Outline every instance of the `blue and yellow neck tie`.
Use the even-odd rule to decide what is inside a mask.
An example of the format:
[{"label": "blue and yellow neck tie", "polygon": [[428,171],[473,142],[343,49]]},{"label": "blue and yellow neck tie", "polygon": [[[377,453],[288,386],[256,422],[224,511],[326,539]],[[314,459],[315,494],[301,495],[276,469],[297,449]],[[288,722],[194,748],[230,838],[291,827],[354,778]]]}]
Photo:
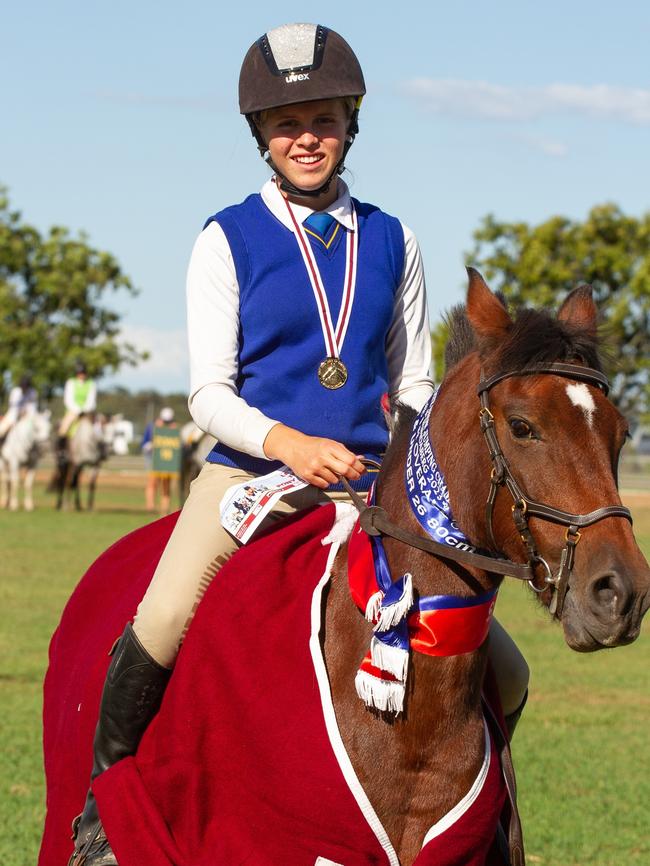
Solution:
[{"label": "blue and yellow neck tie", "polygon": [[304,220],[303,225],[310,235],[317,237],[327,248],[332,240],[334,226],[338,227],[335,218],[328,213],[324,212],[314,212]]}]

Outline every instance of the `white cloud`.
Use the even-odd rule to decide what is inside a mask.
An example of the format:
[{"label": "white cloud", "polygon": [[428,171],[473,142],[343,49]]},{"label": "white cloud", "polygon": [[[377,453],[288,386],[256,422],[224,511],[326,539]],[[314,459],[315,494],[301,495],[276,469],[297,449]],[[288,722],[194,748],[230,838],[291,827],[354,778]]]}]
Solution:
[{"label": "white cloud", "polygon": [[551,114],[565,113],[641,125],[650,124],[650,89],[621,87],[606,85],[579,85],[559,83],[538,87],[503,86],[483,81],[419,78],[406,82],[403,89],[424,108],[442,114],[507,121],[529,120]]},{"label": "white cloud", "polygon": [[122,330],[120,342],[133,344],[139,351],[147,351],[150,355],[149,359],[140,363],[135,368],[125,367],[102,383],[107,385],[118,384],[131,389],[140,389],[153,388],[160,391],[187,391],[189,384],[189,367],[186,329],[165,330],[139,326],[125,325]]},{"label": "white cloud", "polygon": [[617,87],[606,85],[585,86],[565,84],[554,84],[542,89],[548,103],[548,110],[563,109],[605,119],[614,119],[633,124],[650,124],[650,89]]},{"label": "white cloud", "polygon": [[158,374],[167,372],[176,373],[181,369],[187,369],[188,360],[187,334],[185,329],[163,330],[146,327],[126,325],[121,331],[121,340],[132,344],[139,350],[149,352],[150,358],[139,366],[140,371]]},{"label": "white cloud", "polygon": [[423,107],[437,113],[505,120],[520,119],[530,115],[525,99],[514,89],[479,81],[467,81],[451,79],[438,79],[418,78],[405,83],[406,92],[413,97]]}]

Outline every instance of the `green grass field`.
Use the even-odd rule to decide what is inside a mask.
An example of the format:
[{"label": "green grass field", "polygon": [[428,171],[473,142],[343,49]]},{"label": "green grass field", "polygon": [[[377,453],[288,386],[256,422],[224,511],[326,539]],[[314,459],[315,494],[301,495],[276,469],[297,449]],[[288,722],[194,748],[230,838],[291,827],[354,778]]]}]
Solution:
[{"label": "green grass field", "polygon": [[[531,697],[514,742],[528,863],[558,866],[638,866],[650,863],[650,747],[647,734],[650,705],[650,631],[647,625],[640,641],[629,647],[587,655],[573,654],[565,645],[560,630],[537,605],[531,593],[513,582],[502,589],[497,615],[522,647],[531,667]],[[44,812],[40,717],[42,680],[47,662],[47,645],[70,592],[91,561],[117,538],[152,518],[142,511],[142,490],[134,486],[100,487],[95,514],[57,513],[40,490],[34,514],[0,512],[0,734],[2,745],[0,772],[0,866],[35,866]],[[647,506],[633,505],[637,534],[647,556],[650,552],[650,500]]]}]

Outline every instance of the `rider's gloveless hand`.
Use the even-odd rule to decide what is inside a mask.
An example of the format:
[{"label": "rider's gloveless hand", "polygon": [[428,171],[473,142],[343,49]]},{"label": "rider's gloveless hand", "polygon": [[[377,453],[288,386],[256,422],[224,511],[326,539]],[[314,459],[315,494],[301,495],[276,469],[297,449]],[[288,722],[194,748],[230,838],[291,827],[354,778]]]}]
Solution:
[{"label": "rider's gloveless hand", "polygon": [[330,484],[337,483],[341,476],[351,480],[356,480],[364,473],[365,469],[358,456],[337,441],[322,437],[309,436],[282,424],[277,424],[269,432],[264,443],[264,453],[268,458],[282,461],[300,478],[317,487],[325,490]]}]

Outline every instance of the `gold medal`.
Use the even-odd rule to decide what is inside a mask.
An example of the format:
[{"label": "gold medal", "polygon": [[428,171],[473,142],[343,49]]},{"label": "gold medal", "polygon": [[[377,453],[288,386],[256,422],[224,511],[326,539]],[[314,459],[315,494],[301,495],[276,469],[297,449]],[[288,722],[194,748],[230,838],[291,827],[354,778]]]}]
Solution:
[{"label": "gold medal", "polygon": [[331,390],[335,390],[343,386],[347,380],[348,376],[348,372],[346,367],[340,359],[335,357],[327,357],[320,364],[318,370],[318,377],[321,384],[326,388]]}]

